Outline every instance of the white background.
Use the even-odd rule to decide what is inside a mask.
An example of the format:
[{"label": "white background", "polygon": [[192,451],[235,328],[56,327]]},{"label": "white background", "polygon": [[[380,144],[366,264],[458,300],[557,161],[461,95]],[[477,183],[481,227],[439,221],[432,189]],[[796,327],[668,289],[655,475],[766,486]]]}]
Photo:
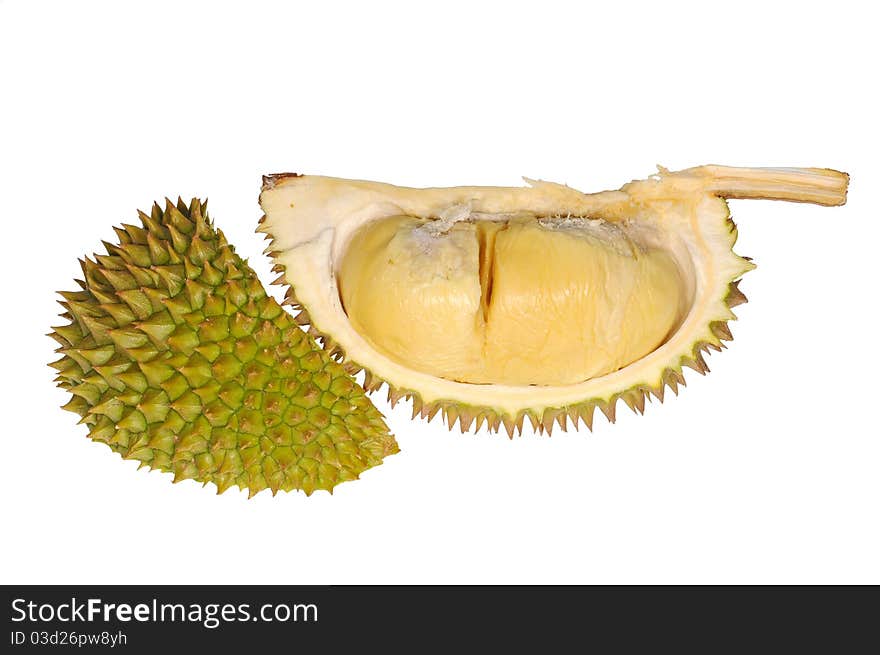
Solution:
[{"label": "white background", "polygon": [[[876,428],[879,130],[876,21],[868,3],[523,3],[414,3],[28,2],[0,1],[0,213],[3,229],[2,409],[0,583],[361,583],[468,582],[707,583],[880,583],[880,431]],[[334,493],[261,495],[252,500],[234,489],[221,496],[190,481],[173,486],[167,474],[142,470],[88,439],[52,382],[53,341],[43,335],[58,322],[55,289],[72,289],[78,258],[114,238],[111,225],[136,220],[135,211],[164,196],[208,196],[214,220],[266,281],[272,279],[256,227],[260,174],[290,170],[416,185],[519,184],[521,174],[597,191],[652,174],[657,163],[673,169],[701,164],[818,166],[844,169],[852,175],[849,203],[841,209],[751,200],[730,203],[741,234],[737,250],[759,265],[741,284],[751,303],[739,308],[731,348],[709,358],[710,376],[687,372],[688,388],[639,418],[621,406],[616,426],[597,416],[595,431],[539,437],[449,433],[439,422],[410,421],[406,403],[393,410],[376,396],[403,451]]]}]

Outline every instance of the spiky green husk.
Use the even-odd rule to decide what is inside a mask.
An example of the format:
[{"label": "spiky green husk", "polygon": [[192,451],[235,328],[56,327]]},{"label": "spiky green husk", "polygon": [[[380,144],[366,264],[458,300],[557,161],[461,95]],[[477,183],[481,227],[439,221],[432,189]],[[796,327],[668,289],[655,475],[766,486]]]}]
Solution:
[{"label": "spiky green husk", "polygon": [[167,201],[164,210],[155,204],[149,216],[140,212],[142,227],[126,225],[116,229],[119,245],[105,243],[107,254],[81,260],[84,277],[80,291],[60,293],[68,324],[54,328],[50,335],[60,344],[61,359],[50,365],[58,371],[57,384],[73,395],[64,408],[79,414],[92,439],[106,444],[125,459],[134,459],[151,468],[174,473],[174,482],[186,479],[215,484],[220,494],[233,485],[248,490],[250,497],[267,488],[273,491],[332,489],[338,483],[353,479],[398,449],[381,416],[351,376],[321,348],[265,290],[252,269],[241,259],[207,217],[206,204],[195,199],[188,205]]}]

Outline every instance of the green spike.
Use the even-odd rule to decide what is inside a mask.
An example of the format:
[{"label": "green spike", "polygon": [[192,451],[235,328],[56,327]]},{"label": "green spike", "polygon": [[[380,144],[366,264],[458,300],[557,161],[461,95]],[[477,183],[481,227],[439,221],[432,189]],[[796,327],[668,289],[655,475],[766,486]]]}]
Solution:
[{"label": "green spike", "polygon": [[[89,302],[91,298],[90,294],[86,291],[58,291],[57,293],[69,303],[83,306],[86,310],[90,309]],[[97,313],[92,315],[98,315]]]},{"label": "green spike", "polygon": [[168,337],[175,331],[176,325],[167,310],[160,313],[154,313],[148,320],[139,322],[135,326],[147,335],[158,346],[166,342]]},{"label": "green spike", "polygon": [[209,286],[192,279],[187,279],[185,283],[186,293],[190,305],[194,310],[201,309],[204,305],[206,297],[210,295],[214,290]]},{"label": "green spike", "polygon": [[164,421],[170,410],[170,401],[167,394],[163,390],[151,389],[145,393],[137,407],[142,413],[148,423],[155,423]]},{"label": "green spike", "polygon": [[147,245],[133,244],[128,244],[120,249],[121,255],[129,265],[134,265],[142,267],[148,267],[152,265],[152,260],[150,250]]},{"label": "green spike", "polygon": [[[65,308],[72,313],[74,317],[81,319],[88,317],[102,317],[102,312],[94,303],[86,301],[80,301],[71,299],[59,303]],[[67,294],[61,294],[59,295],[71,297]]]},{"label": "green spike", "polygon": [[144,393],[149,388],[149,384],[145,376],[141,373],[130,369],[130,370],[117,375],[117,380],[129,388],[140,393]]},{"label": "green spike", "polygon": [[162,313],[166,313],[165,302],[168,298],[167,292],[158,288],[142,288],[141,290],[150,302],[153,314]]},{"label": "green spike", "polygon": [[65,405],[62,405],[62,409],[73,412],[81,416],[83,416],[88,413],[90,406],[89,402],[85,399],[79,396],[74,395]]},{"label": "green spike", "polygon": [[93,338],[96,344],[101,345],[112,343],[112,340],[109,335],[109,330],[116,328],[115,322],[110,318],[94,318],[90,316],[82,316],[81,320],[86,330]]},{"label": "green spike", "polygon": [[89,384],[100,390],[102,394],[106,392],[111,387],[102,376],[93,370],[83,377],[82,382],[86,384]]},{"label": "green spike", "polygon": [[152,265],[162,265],[168,263],[170,258],[165,242],[161,240],[154,235],[153,231],[149,231],[147,234],[147,244]]},{"label": "green spike", "polygon": [[155,360],[147,362],[139,362],[138,365],[140,370],[147,380],[151,387],[160,387],[163,383],[174,375],[175,371],[171,366],[164,362]]},{"label": "green spike", "polygon": [[51,328],[53,332],[52,336],[57,335],[63,339],[62,346],[65,342],[71,345],[78,342],[82,339],[83,333],[81,329],[74,323],[63,326],[59,326]]},{"label": "green spike", "polygon": [[193,198],[190,204],[189,216],[196,226],[196,236],[203,239],[215,240],[215,235],[206,212],[206,203],[200,203],[197,199]]},{"label": "green spike", "polygon": [[206,297],[202,310],[207,317],[226,316],[226,306],[225,299],[221,296],[212,294]]},{"label": "green spike", "polygon": [[160,277],[169,296],[176,296],[182,289],[186,279],[185,266],[179,265],[166,265],[153,267],[153,271]]},{"label": "green spike", "polygon": [[121,362],[123,363],[110,364],[102,366],[97,366],[93,368],[108,384],[112,388],[119,390],[123,390],[125,385],[120,382],[117,378],[119,374],[128,370],[132,366],[132,362]]},{"label": "green spike", "polygon": [[187,380],[191,388],[199,387],[209,381],[212,377],[211,366],[209,362],[196,353],[191,357],[187,363],[178,368],[178,372],[182,374]]},{"label": "green spike", "polygon": [[133,347],[125,349],[125,355],[135,362],[148,362],[153,360],[159,355],[160,351],[157,346],[148,340],[143,346],[137,347]]},{"label": "green spike", "polygon": [[202,267],[188,258],[184,260],[184,277],[190,281],[194,281],[200,276],[202,271]]},{"label": "green spike", "polygon": [[110,288],[103,289],[95,287],[91,287],[90,292],[91,294],[98,303],[107,304],[113,304],[118,302],[118,298],[115,291]]},{"label": "green spike", "polygon": [[114,269],[118,263],[117,258],[121,259],[123,264],[125,262],[125,258],[120,256],[124,253],[122,246],[110,243],[103,240],[101,242],[104,247],[107,254],[111,259]]},{"label": "green spike", "polygon": [[109,331],[110,336],[117,348],[125,350],[138,348],[147,344],[149,340],[148,336],[139,330],[135,329],[117,329]]},{"label": "green spike", "polygon": [[102,303],[98,306],[111,317],[116,326],[121,327],[127,326],[137,318],[135,314],[128,305],[120,302]]},{"label": "green spike", "polygon": [[161,388],[172,401],[177,399],[190,390],[190,386],[185,377],[179,373],[176,372],[166,380],[160,384]]},{"label": "green spike", "polygon": [[117,429],[125,429],[134,432],[141,432],[147,428],[147,422],[143,414],[136,409],[132,409],[125,412],[117,424]]},{"label": "green spike", "polygon": [[203,266],[200,277],[201,281],[211,286],[219,286],[222,282],[224,278],[224,274],[219,270],[210,262],[206,261]]},{"label": "green spike", "polygon": [[120,269],[111,269],[104,267],[101,271],[102,274],[117,292],[134,289],[140,286],[132,275],[127,270],[119,270],[125,267],[120,264]]},{"label": "green spike", "polygon": [[153,304],[148,296],[140,289],[129,289],[131,290],[118,291],[117,295],[131,310],[137,318],[143,320],[149,318],[153,313]]},{"label": "green spike", "polygon": [[238,339],[248,336],[254,332],[258,325],[257,319],[249,317],[242,313],[236,312],[230,320],[229,329],[230,335]]},{"label": "green spike", "polygon": [[189,207],[183,200],[181,196],[178,196],[176,204],[176,208],[183,216],[187,218],[191,218],[189,212]]},{"label": "green spike", "polygon": [[[129,242],[142,246],[147,245],[147,241],[148,231],[138,226],[123,223],[122,226],[124,233],[128,235]],[[124,243],[124,242],[121,238],[119,242]],[[113,229],[118,231],[117,227]]]},{"label": "green spike", "polygon": [[112,358],[116,351],[114,347],[110,345],[106,345],[98,348],[90,349],[78,349],[77,351],[79,355],[89,362],[90,365],[95,366],[106,364]]},{"label": "green spike", "polygon": [[191,261],[199,265],[203,264],[211,259],[216,251],[214,244],[210,241],[203,240],[197,234],[191,239],[189,254]]},{"label": "green spike", "polygon": [[[106,271],[120,271],[124,269],[124,261],[116,255],[103,255],[95,254],[94,257],[97,265],[102,274]],[[104,277],[107,278],[106,274]]]},{"label": "green spike", "polygon": [[101,269],[98,264],[87,257],[79,260],[83,274],[87,287],[91,290],[98,288],[111,287],[102,274]]},{"label": "green spike", "polygon": [[92,407],[88,412],[92,414],[101,414],[116,422],[120,420],[123,414],[124,409],[124,405],[121,400],[114,396]]},{"label": "green spike", "polygon": [[227,277],[231,277],[234,271],[239,271],[233,275],[242,276],[238,268],[239,259],[234,254],[231,248],[225,245],[221,245],[218,249],[217,255],[213,261],[213,265],[220,271],[225,271]]},{"label": "green spike", "polygon": [[221,347],[216,343],[212,342],[198,345],[193,349],[210,362],[214,362],[221,354]]},{"label": "green spike", "polygon": [[152,461],[154,457],[153,452],[149,447],[144,446],[144,447],[132,448],[123,456],[127,459],[136,460],[146,463],[148,463]]},{"label": "green spike", "polygon": [[159,431],[151,437],[148,446],[154,453],[160,452],[170,456],[174,454],[175,450],[175,436],[171,433],[167,431]]},{"label": "green spike", "polygon": [[115,421],[105,416],[99,416],[98,420],[94,423],[89,435],[92,439],[108,443],[120,436],[116,429]]},{"label": "green spike", "polygon": [[171,238],[171,244],[175,252],[179,254],[182,254],[186,252],[188,245],[188,240],[184,234],[173,225],[169,224],[168,228]]},{"label": "green spike", "polygon": [[168,344],[173,350],[189,355],[193,353],[195,348],[201,343],[198,333],[192,328],[185,324],[177,325],[173,332],[166,340]]},{"label": "green spike", "polygon": [[158,285],[160,281],[158,274],[149,268],[147,268],[135,265],[127,264],[126,268],[140,287],[154,287]]},{"label": "green spike", "polygon": [[131,236],[124,227],[113,226],[113,229],[117,236],[121,244],[127,244],[134,243]]},{"label": "green spike", "polygon": [[227,313],[234,314],[238,308],[246,304],[248,300],[248,296],[243,286],[236,280],[231,280],[226,283],[226,291],[225,295],[227,302]]},{"label": "green spike", "polygon": [[194,225],[185,215],[181,210],[166,199],[165,220],[174,239],[174,228],[182,235],[191,235],[194,231]]},{"label": "green spike", "polygon": [[170,407],[186,422],[190,423],[202,414],[203,407],[201,401],[196,394],[190,391],[182,395],[171,403]]}]

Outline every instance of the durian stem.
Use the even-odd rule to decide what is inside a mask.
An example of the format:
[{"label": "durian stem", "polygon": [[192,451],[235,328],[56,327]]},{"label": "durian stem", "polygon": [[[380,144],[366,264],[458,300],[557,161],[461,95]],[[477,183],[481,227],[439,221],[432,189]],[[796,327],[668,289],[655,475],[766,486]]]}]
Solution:
[{"label": "durian stem", "polygon": [[682,173],[706,178],[706,185],[709,190],[725,198],[769,199],[811,203],[829,206],[841,205],[845,203],[849,176],[845,173],[830,169],[810,168],[756,168],[707,165],[682,171]]}]

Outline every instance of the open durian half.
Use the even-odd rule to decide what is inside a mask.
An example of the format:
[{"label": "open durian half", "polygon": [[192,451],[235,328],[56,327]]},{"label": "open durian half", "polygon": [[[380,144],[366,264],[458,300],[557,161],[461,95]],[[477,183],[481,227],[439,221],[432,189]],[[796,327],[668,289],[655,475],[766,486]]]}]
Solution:
[{"label": "open durian half", "polygon": [[298,317],[352,373],[364,368],[366,390],[375,391],[387,383],[392,404],[402,397],[413,399],[413,416],[431,417],[442,411],[450,429],[457,421],[462,431],[485,424],[496,432],[502,424],[511,436],[528,420],[538,432],[582,420],[590,427],[597,407],[613,422],[618,399],[640,414],[649,395],[662,399],[666,385],[676,392],[685,366],[706,373],[702,354],[733,338],[726,323],[736,318],[731,308],[746,301],[736,284],[754,265],[732,251],[737,235],[725,198],[761,198],[838,205],[845,203],[848,175],[830,169],[701,167],[675,172],[665,170],[615,191],[587,194],[557,183],[529,180],[527,187],[404,188],[380,183],[291,174],[265,176],[260,201],[264,214],[258,230],[267,235],[279,282],[289,285],[286,302],[300,311]]}]

